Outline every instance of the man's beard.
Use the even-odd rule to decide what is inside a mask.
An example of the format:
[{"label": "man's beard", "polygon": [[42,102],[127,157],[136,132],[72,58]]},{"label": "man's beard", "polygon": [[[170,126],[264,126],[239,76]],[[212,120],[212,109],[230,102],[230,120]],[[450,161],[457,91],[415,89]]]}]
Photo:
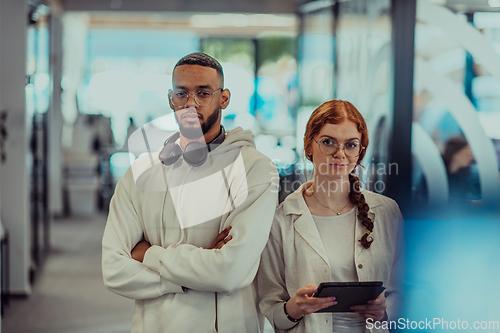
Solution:
[{"label": "man's beard", "polygon": [[194,140],[199,138],[203,135],[205,135],[217,121],[219,117],[220,112],[220,108],[216,107],[213,112],[209,115],[207,119],[200,124],[201,128],[201,135],[200,134],[200,128],[196,127],[192,128],[184,127],[180,121],[178,121],[180,131],[182,135],[186,138],[190,140]]}]

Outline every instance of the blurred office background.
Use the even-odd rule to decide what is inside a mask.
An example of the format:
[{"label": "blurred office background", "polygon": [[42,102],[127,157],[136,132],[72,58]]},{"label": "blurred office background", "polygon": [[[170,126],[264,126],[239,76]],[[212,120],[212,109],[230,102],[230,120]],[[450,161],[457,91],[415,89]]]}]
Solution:
[{"label": "blurred office background", "polygon": [[100,266],[100,243],[114,186],[137,156],[128,148],[127,137],[146,123],[169,131],[154,119],[171,114],[166,94],[171,87],[171,72],[178,59],[191,52],[202,51],[218,59],[224,68],[225,86],[232,92],[230,105],[223,113],[223,124],[227,130],[240,126],[253,131],[257,148],[277,164],[281,180],[280,201],[293,190],[311,167],[304,159],[302,143],[305,125],[313,109],[333,97],[350,101],[365,115],[371,140],[364,162],[363,179],[367,188],[396,199],[406,219],[404,301],[403,315],[411,320],[440,317],[445,320],[498,321],[500,288],[494,286],[498,272],[500,177],[500,0],[260,0],[256,1],[60,0],[1,0],[0,5],[0,175],[2,328],[4,332],[129,332],[132,301],[113,294],[103,287]]}]

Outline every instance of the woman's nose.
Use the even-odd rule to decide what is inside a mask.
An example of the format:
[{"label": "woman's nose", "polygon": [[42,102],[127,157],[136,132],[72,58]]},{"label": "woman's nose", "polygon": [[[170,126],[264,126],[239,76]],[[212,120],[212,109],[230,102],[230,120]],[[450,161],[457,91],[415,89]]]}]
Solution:
[{"label": "woman's nose", "polygon": [[344,145],[339,145],[337,151],[331,155],[333,156],[331,157],[336,157],[341,159],[345,157],[346,157],[344,149]]}]

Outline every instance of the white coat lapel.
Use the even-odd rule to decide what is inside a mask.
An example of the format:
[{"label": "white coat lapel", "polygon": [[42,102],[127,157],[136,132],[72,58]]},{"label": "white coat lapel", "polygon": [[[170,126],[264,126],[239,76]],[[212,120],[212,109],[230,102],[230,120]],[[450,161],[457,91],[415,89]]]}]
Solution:
[{"label": "white coat lapel", "polygon": [[321,237],[312,217],[308,209],[294,222],[294,227],[297,232],[325,262],[329,266],[329,261],[326,254]]}]

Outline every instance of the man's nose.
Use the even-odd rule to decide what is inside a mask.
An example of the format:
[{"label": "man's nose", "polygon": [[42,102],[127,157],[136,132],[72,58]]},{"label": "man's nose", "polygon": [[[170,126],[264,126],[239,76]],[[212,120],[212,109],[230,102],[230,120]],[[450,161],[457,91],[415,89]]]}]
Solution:
[{"label": "man's nose", "polygon": [[188,94],[187,97],[187,102],[185,106],[185,108],[192,107],[198,107],[198,106],[195,100],[195,95],[193,94]]}]

